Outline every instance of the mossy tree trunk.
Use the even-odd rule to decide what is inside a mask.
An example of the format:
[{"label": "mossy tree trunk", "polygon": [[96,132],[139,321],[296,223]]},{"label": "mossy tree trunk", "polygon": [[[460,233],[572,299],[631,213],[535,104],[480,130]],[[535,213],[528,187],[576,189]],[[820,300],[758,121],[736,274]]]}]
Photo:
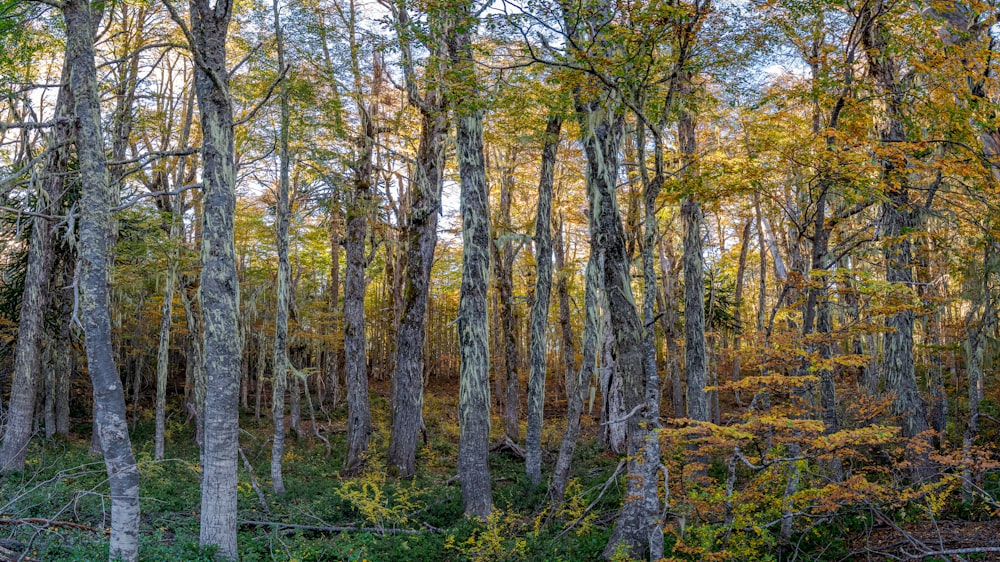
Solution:
[{"label": "mossy tree trunk", "polygon": [[[546,125],[539,182],[535,230],[536,260],[536,278],[534,299],[531,306],[530,329],[530,364],[528,394],[528,418],[526,444],[526,471],[530,481],[537,486],[541,481],[541,442],[544,408],[545,383],[547,368],[547,349],[548,317],[551,291],[552,269],[552,250],[551,213],[555,167],[562,121],[561,116],[555,115],[549,117]],[[570,407],[568,424],[574,424],[573,418],[575,405],[576,434],[579,430],[579,418],[582,407],[582,396],[577,406],[573,403],[576,398],[576,385],[567,380],[567,395]],[[560,489],[565,490],[565,479]],[[572,437],[574,444],[576,439],[575,433]],[[567,438],[571,430],[567,427]]]},{"label": "mossy tree trunk", "polygon": [[474,93],[476,86],[471,36],[475,21],[470,3],[463,2],[459,8],[458,27],[451,56],[454,70],[463,82],[454,84],[454,90],[462,94],[455,102],[455,115],[457,132],[456,149],[460,178],[460,210],[462,218],[462,275],[458,319],[458,331],[460,351],[459,418],[460,431],[458,459],[458,472],[461,484],[465,515],[486,518],[492,510],[491,478],[488,464],[490,412],[489,363],[489,337],[487,310],[487,292],[490,263],[490,231],[485,162],[483,147],[483,112]]},{"label": "mossy tree trunk", "polygon": [[[44,318],[50,292],[48,289],[54,261],[53,241],[54,225],[48,218],[37,216],[33,218],[27,251],[27,262],[18,323],[10,397],[6,414],[6,424],[0,452],[0,472],[19,471],[24,468],[26,450],[31,436],[37,389],[41,381],[41,342],[44,331]],[[55,215],[59,213],[64,186],[64,174],[68,164],[70,150],[69,145],[74,129],[71,118],[74,108],[74,100],[70,83],[70,54],[67,50],[62,76],[62,83],[55,106],[56,123],[48,136],[49,152],[40,175],[41,185],[37,185],[35,212],[41,215]]]},{"label": "mossy tree trunk", "polygon": [[[431,271],[437,239],[437,229],[445,160],[445,142],[449,126],[446,100],[439,82],[433,80],[422,95],[418,90],[407,37],[409,21],[406,9],[399,9],[396,14],[400,45],[403,52],[404,73],[409,103],[421,112],[421,130],[410,193],[412,198],[405,235],[407,250],[402,311],[396,337],[396,358],[393,382],[392,426],[388,454],[389,467],[406,479],[415,475],[415,459],[422,419],[425,334]],[[435,30],[434,56],[442,60],[447,54],[444,44],[444,30],[437,26]],[[441,26],[441,20],[432,20],[432,25]]]},{"label": "mossy tree trunk", "polygon": [[[203,326],[203,346],[206,387],[204,402],[200,544],[217,546],[220,556],[237,558],[237,523],[238,413],[242,355],[239,331],[239,289],[234,246],[235,182],[235,153],[233,131],[233,109],[229,89],[229,73],[226,60],[228,29],[232,13],[232,0],[189,0],[191,29],[187,32],[195,61],[194,84],[199,107],[202,136],[202,176],[203,190],[201,232],[201,254],[202,266],[199,291]],[[173,18],[179,22],[179,14],[172,13]]]},{"label": "mossy tree trunk", "polygon": [[[917,230],[920,205],[911,199],[909,171],[905,162],[894,154],[886,154],[881,158],[882,180],[885,191],[881,222],[886,281],[893,285],[896,300],[907,301],[913,287],[912,254],[912,237]],[[913,356],[914,338],[914,310],[907,304],[903,304],[900,310],[888,316],[883,344],[882,374],[887,390],[894,394],[890,412],[899,419],[904,437],[913,437],[929,429],[926,404],[918,390]],[[887,6],[881,1],[876,1],[867,6],[861,15],[865,22],[861,38],[868,64],[868,68],[884,107],[883,114],[876,116],[876,127],[881,143],[887,147],[895,147],[906,141],[905,88],[900,82],[901,65],[893,55],[893,47],[889,42],[889,32],[882,20]],[[919,467],[915,473],[924,472]]]},{"label": "mossy tree trunk", "polygon": [[139,502],[139,474],[128,432],[124,393],[114,360],[111,338],[111,320],[109,306],[109,263],[112,190],[103,141],[94,44],[98,15],[87,0],[71,0],[62,4],[67,36],[67,56],[70,61],[77,127],[77,152],[82,184],[80,228],[80,314],[84,328],[88,367],[94,390],[95,419],[109,479],[112,513],[109,558],[113,560],[138,560]]},{"label": "mossy tree trunk", "polygon": [[279,3],[275,0],[273,4],[273,11],[277,50],[278,74],[282,76],[279,88],[280,121],[279,126],[279,177],[276,213],[276,244],[278,256],[278,265],[276,289],[276,308],[273,356],[274,374],[272,407],[273,411],[273,432],[271,464],[270,470],[273,488],[276,495],[280,496],[285,493],[282,469],[282,460],[284,453],[284,403],[288,365],[288,332],[290,264],[289,259],[289,224],[290,220],[289,181],[290,158],[289,149],[289,91],[287,77],[283,77],[285,70],[285,53],[283,31],[281,25]]}]

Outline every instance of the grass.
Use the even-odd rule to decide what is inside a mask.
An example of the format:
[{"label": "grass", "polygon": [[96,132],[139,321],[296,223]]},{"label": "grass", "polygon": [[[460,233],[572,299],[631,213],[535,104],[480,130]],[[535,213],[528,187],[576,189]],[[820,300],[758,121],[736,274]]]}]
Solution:
[{"label": "grass", "polygon": [[[241,419],[241,443],[267,502],[267,512],[260,504],[250,473],[240,465],[238,493],[239,519],[319,526],[354,526],[388,530],[409,529],[420,534],[396,534],[372,532],[323,532],[242,525],[239,536],[240,560],[509,560],[558,560],[591,560],[598,556],[607,539],[607,530],[593,526],[587,533],[559,533],[568,521],[547,513],[546,487],[531,485],[524,476],[523,463],[502,453],[490,455],[495,504],[503,518],[498,522],[472,522],[463,517],[459,484],[454,479],[457,429],[443,422],[433,424],[427,444],[418,450],[418,475],[410,482],[385,477],[383,456],[388,440],[385,402],[376,401],[372,453],[366,473],[352,480],[339,475],[345,451],[342,433],[331,433],[332,454],[327,458],[324,445],[309,435],[287,438],[283,472],[288,493],[278,499],[270,490],[270,422]],[[153,462],[152,441],[153,420],[147,414],[132,431],[141,477],[141,557],[145,560],[214,560],[213,550],[198,548],[199,456],[192,426],[174,422],[167,424],[167,460]],[[102,532],[110,526],[110,504],[103,460],[88,454],[89,437],[84,426],[72,439],[34,440],[26,470],[0,481],[0,504],[9,519],[39,518],[73,522]],[[77,561],[106,559],[107,535],[78,529],[24,524],[3,526],[10,547],[28,550],[28,555],[39,560]],[[581,444],[577,469],[583,505],[588,505],[618,462],[591,445]],[[610,514],[622,499],[614,485],[595,511]],[[343,425],[344,411],[332,412],[332,426]]]}]

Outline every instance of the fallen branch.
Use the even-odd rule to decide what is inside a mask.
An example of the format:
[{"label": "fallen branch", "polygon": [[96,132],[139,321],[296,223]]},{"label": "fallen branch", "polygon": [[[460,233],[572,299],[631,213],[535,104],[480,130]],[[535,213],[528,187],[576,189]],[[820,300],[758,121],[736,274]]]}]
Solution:
[{"label": "fallen branch", "polygon": [[526,455],[525,450],[516,443],[508,436],[503,439],[505,440],[494,447],[489,452],[498,452],[505,451],[509,452],[516,457],[523,460]]},{"label": "fallen branch", "polygon": [[75,529],[97,534],[107,534],[106,531],[83,525],[78,523],[66,521],[51,520],[40,518],[0,519],[0,525],[5,526],[14,526],[27,525],[47,527]]},{"label": "fallen branch", "polygon": [[392,535],[396,534],[405,535],[418,535],[430,533],[438,533],[443,532],[439,529],[428,526],[429,528],[425,530],[419,530],[349,526],[308,525],[285,523],[267,521],[241,520],[240,525],[258,527],[274,527],[286,530],[301,530],[321,532],[366,532],[384,535]]},{"label": "fallen branch", "polygon": [[242,447],[238,447],[239,454],[250,477],[252,487],[256,493],[260,504],[264,512],[270,514],[270,511],[266,501],[266,498],[259,486],[256,474],[251,463],[248,460]]},{"label": "fallen branch", "polygon": [[566,527],[553,539],[557,540],[565,535],[583,520],[590,511],[594,509],[610,486],[623,471],[626,466],[625,461],[620,461],[613,474],[607,479],[598,495],[588,506],[571,524]]},{"label": "fallen branch", "polygon": [[28,557],[26,554],[22,554],[10,549],[0,546],[0,560],[7,562],[38,562],[38,559]]},{"label": "fallen branch", "polygon": [[992,552],[1000,552],[1000,547],[971,547],[967,548],[961,548],[922,552],[917,554],[910,553],[903,549],[900,549],[903,555],[911,559],[923,559],[927,557],[931,557],[952,556],[970,554],[978,554]]}]

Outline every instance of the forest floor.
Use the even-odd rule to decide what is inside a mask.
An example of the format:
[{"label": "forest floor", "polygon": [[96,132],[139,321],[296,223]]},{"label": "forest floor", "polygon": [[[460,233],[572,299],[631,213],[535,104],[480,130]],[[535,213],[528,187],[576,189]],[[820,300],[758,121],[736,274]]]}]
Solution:
[{"label": "forest floor", "polygon": [[[331,451],[312,434],[307,405],[303,403],[302,435],[287,437],[283,473],[288,493],[276,498],[270,487],[271,423],[265,416],[259,421],[245,414],[241,420],[241,448],[253,469],[253,475],[241,460],[238,488],[241,560],[386,560],[593,560],[607,541],[613,509],[623,501],[617,482],[608,487],[598,504],[580,521],[576,521],[614,471],[619,460],[585,435],[579,446],[570,500],[560,514],[547,510],[546,486],[533,487],[524,476],[523,462],[505,450],[490,454],[496,516],[479,525],[463,518],[459,483],[455,477],[458,432],[455,390],[431,389],[425,398],[427,438],[418,451],[418,475],[410,482],[386,478],[384,457],[389,435],[386,399],[388,387],[372,386],[374,427],[368,469],[358,478],[342,478],[346,406],[316,414],[320,432],[330,441]],[[26,470],[0,481],[0,561],[5,559],[78,561],[106,560],[110,507],[103,459],[89,454],[90,428],[83,411],[69,439],[33,440]],[[193,427],[175,408],[167,423],[166,460],[153,461],[153,417],[146,408],[131,433],[141,476],[142,525],[140,554],[143,560],[213,560],[212,552],[198,548],[199,462]],[[544,445],[557,451],[562,427],[546,431]],[[502,443],[502,423],[493,423],[494,442]],[[596,423],[584,423],[593,435]]]},{"label": "forest floor", "polygon": [[[283,472],[288,493],[276,498],[270,487],[271,421],[244,415],[241,421],[241,448],[246,458],[239,470],[240,557],[242,561],[283,560],[406,561],[468,560],[487,561],[598,561],[623,498],[623,477],[612,478],[620,459],[598,443],[596,414],[586,415],[565,505],[555,512],[550,508],[545,485],[533,487],[524,476],[523,462],[509,451],[496,449],[490,457],[496,513],[486,522],[472,522],[463,518],[460,489],[455,474],[458,433],[455,384],[428,389],[425,399],[427,436],[418,453],[418,475],[410,482],[386,477],[384,454],[388,444],[387,384],[372,384],[374,426],[368,469],[355,479],[339,475],[344,459],[345,406],[317,414],[318,429],[331,443],[329,455],[323,442],[313,436],[306,404],[301,436],[287,438]],[[0,560],[89,561],[106,559],[110,508],[103,460],[88,453],[90,429],[82,410],[71,438],[33,441],[26,471],[0,480]],[[141,552],[142,560],[212,561],[213,552],[198,548],[199,464],[193,426],[174,408],[167,424],[167,460],[153,461],[152,409],[144,409],[131,434],[140,468],[142,509]],[[974,523],[951,521],[874,524],[871,518],[859,525],[830,527],[822,547],[793,553],[796,560],[894,560],[911,553],[1000,545],[1000,521]],[[562,435],[563,404],[550,392],[549,419],[542,439],[550,467]],[[494,418],[492,443],[503,443],[502,422]],[[999,560],[977,553],[965,560]],[[776,552],[771,559],[793,558]],[[736,554],[722,559],[749,559]]]}]

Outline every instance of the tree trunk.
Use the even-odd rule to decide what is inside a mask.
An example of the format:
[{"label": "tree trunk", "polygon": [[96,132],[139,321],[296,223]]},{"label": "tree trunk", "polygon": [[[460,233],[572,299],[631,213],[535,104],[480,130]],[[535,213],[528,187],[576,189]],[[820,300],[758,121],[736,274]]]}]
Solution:
[{"label": "tree trunk", "polygon": [[[179,257],[178,252],[171,250],[164,285],[161,319],[157,356],[155,416],[154,459],[160,460],[164,459],[165,437],[165,424],[166,392],[169,373],[169,351],[175,283]],[[183,200],[180,194],[173,198],[174,202],[170,211],[170,222],[168,244],[180,244],[180,229]]]},{"label": "tree trunk", "polygon": [[[602,321],[600,363],[600,380],[602,399],[602,405],[600,422],[602,427],[601,438],[603,444],[613,452],[620,454],[626,452],[627,426],[623,419],[628,412],[625,407],[623,382],[617,365],[614,335],[606,294],[601,290],[601,306],[603,310]],[[600,257],[599,269],[603,272],[603,257]]]},{"label": "tree trunk", "polygon": [[[734,300],[734,318],[735,330],[732,372],[732,382],[738,382],[742,379],[741,368],[741,352],[742,334],[744,329],[742,317],[743,297],[745,285],[746,264],[749,251],[752,220],[747,220],[742,231],[740,242],[741,246],[738,264]],[[736,390],[735,399],[738,406],[742,406],[741,394]]]},{"label": "tree trunk", "polygon": [[[506,392],[504,402],[505,435],[509,439],[516,443],[520,438],[519,413],[520,397],[519,362],[513,303],[513,265],[516,253],[510,240],[503,238],[511,232],[510,208],[512,202],[514,182],[512,170],[502,170],[499,210],[499,224],[495,229],[497,237],[496,243],[491,245],[495,253],[494,266],[497,273],[496,284],[497,288],[496,297],[500,328],[500,341],[503,352],[503,379]],[[529,469],[529,478],[536,483]]]},{"label": "tree trunk", "polygon": [[204,441],[202,469],[200,544],[217,546],[220,556],[237,558],[237,481],[239,434],[238,420],[241,350],[239,339],[239,289],[234,246],[235,171],[232,106],[229,91],[229,75],[226,60],[226,41],[232,10],[232,0],[190,0],[192,52],[196,60],[194,81],[201,119],[203,198],[201,245],[202,267],[199,292],[204,323],[204,347],[206,386],[204,417]]},{"label": "tree trunk", "polygon": [[[35,394],[41,378],[41,339],[44,332],[44,317],[49,295],[48,289],[54,257],[53,246],[53,226],[48,219],[38,216],[33,219],[28,246],[26,271],[23,282],[24,286],[20,309],[10,398],[6,415],[6,425],[0,452],[0,472],[20,471],[24,469],[25,455],[32,432],[32,418],[35,407]],[[64,186],[64,173],[68,165],[70,140],[73,134],[73,125],[68,117],[72,114],[74,104],[70,80],[70,53],[67,52],[62,73],[62,83],[55,106],[55,117],[63,119],[55,124],[48,138],[50,149],[40,176],[42,183],[36,197],[36,213],[56,215],[60,212]]]},{"label": "tree trunk", "polygon": [[358,106],[361,110],[361,130],[358,136],[359,147],[358,158],[354,167],[354,192],[348,207],[347,218],[347,228],[344,309],[345,333],[345,371],[348,407],[348,451],[344,466],[345,474],[355,474],[363,468],[368,448],[371,429],[371,418],[368,393],[364,299],[366,287],[365,271],[366,267],[365,244],[368,217],[371,211],[372,154],[374,143],[374,125],[372,115],[376,100],[369,109],[364,109],[358,92]]},{"label": "tree trunk", "polygon": [[72,250],[67,250],[62,259],[62,287],[58,293],[60,302],[59,321],[59,328],[56,336],[55,361],[55,411],[56,433],[65,436],[69,436],[70,415],[69,406],[71,383],[74,367],[75,352],[72,339],[72,310],[73,302],[72,295],[67,293],[72,287],[75,268],[76,252]]},{"label": "tree trunk", "polygon": [[643,350],[643,368],[645,377],[644,410],[642,418],[646,441],[641,447],[642,460],[635,469],[639,472],[640,506],[635,508],[640,522],[645,522],[646,546],[650,560],[658,560],[663,557],[663,522],[660,514],[665,511],[659,497],[660,449],[660,436],[658,432],[660,425],[660,382],[656,359],[655,326],[655,306],[659,290],[654,262],[654,249],[658,235],[656,212],[657,200],[663,181],[662,173],[658,172],[652,180],[647,179],[645,171],[645,149],[646,137],[643,124],[637,124],[636,143],[643,172],[643,239],[641,249],[644,283],[643,316],[644,327]]},{"label": "tree trunk", "polygon": [[[458,317],[458,331],[460,351],[459,416],[460,435],[459,440],[458,465],[465,515],[486,518],[492,510],[491,480],[488,462],[490,411],[489,366],[489,337],[487,310],[487,293],[490,256],[490,232],[485,162],[483,148],[483,110],[474,99],[459,100],[455,113],[457,134],[456,151],[460,177],[460,208],[462,219],[462,276]],[[471,3],[461,2],[458,19],[460,30],[456,34],[452,55],[452,63],[457,74],[474,83],[462,85],[467,92],[475,92],[475,76],[470,27],[475,23]]]},{"label": "tree trunk", "polygon": [[431,270],[437,241],[437,230],[445,155],[445,141],[449,125],[443,97],[440,90],[434,89],[427,92],[417,104],[421,110],[421,134],[414,171],[414,179],[410,189],[412,202],[406,228],[407,250],[404,297],[400,322],[396,337],[396,356],[392,413],[392,426],[388,454],[388,464],[400,477],[409,478],[415,475],[415,458],[422,418],[425,335]]},{"label": "tree trunk", "polygon": [[[555,165],[562,119],[558,116],[550,116],[547,123],[543,148],[538,194],[535,241],[536,247],[536,266],[537,270],[534,299],[531,310],[531,321],[530,366],[528,396],[528,420],[526,444],[526,470],[529,480],[536,485],[541,482],[541,440],[543,417],[545,382],[547,367],[547,340],[549,304],[551,291],[552,257],[551,212]],[[567,379],[567,395],[571,408],[576,397],[576,390],[572,390]],[[579,430],[579,418],[583,400],[581,396],[576,407],[576,434]],[[574,424],[572,418],[574,413],[571,409],[567,423]],[[565,487],[565,478],[560,489],[559,498]],[[571,439],[575,443],[576,437],[575,433]],[[567,426],[567,437],[571,430]],[[508,388],[508,401],[511,396]]]},{"label": "tree trunk", "polygon": [[557,506],[564,501],[566,488],[573,459],[574,452],[580,429],[580,420],[590,381],[594,374],[598,341],[600,330],[599,324],[601,320],[597,293],[600,282],[599,275],[598,253],[592,252],[587,264],[584,301],[585,315],[585,323],[583,337],[583,355],[581,367],[575,377],[567,379],[568,410],[566,428],[552,476],[550,490],[553,505]]},{"label": "tree trunk", "polygon": [[[272,407],[273,411],[273,432],[271,463],[270,469],[273,488],[276,495],[282,496],[285,492],[282,470],[282,461],[284,453],[284,403],[288,365],[288,319],[290,264],[289,259],[289,228],[290,216],[289,185],[289,97],[287,80],[282,79],[280,84],[279,179],[276,215],[276,244],[278,256],[278,269],[277,274],[275,332],[273,354],[274,374]],[[277,45],[278,74],[283,75],[285,71],[285,53],[278,1],[273,2],[274,23]]]},{"label": "tree trunk", "polygon": [[658,245],[659,259],[663,288],[663,302],[662,321],[667,355],[667,370],[671,387],[671,400],[674,418],[680,418],[685,415],[684,398],[684,390],[679,365],[678,327],[679,319],[676,294],[677,286],[677,280],[674,267],[675,259],[672,248],[667,251],[669,242],[668,235],[663,235]]},{"label": "tree trunk", "polygon": [[75,116],[78,124],[76,144],[82,185],[80,227],[80,315],[84,325],[88,367],[94,390],[95,415],[109,480],[112,514],[109,559],[138,560],[139,502],[139,475],[128,432],[124,393],[113,358],[108,290],[109,282],[108,261],[112,195],[103,142],[94,45],[96,26],[94,11],[87,0],[70,0],[62,4],[67,34],[67,54],[71,67],[71,81],[75,99]]},{"label": "tree trunk", "polygon": [[565,261],[566,247],[564,240],[564,221],[561,216],[555,228],[554,251],[556,274],[556,291],[559,309],[559,323],[562,339],[560,349],[561,361],[568,391],[572,380],[577,376],[574,337],[571,320],[568,280],[572,272],[567,270]]},{"label": "tree trunk", "polygon": [[[335,194],[331,201],[329,214],[330,242],[330,251],[331,263],[329,289],[329,301],[328,306],[331,319],[331,332],[336,333],[339,329],[338,317],[341,310],[339,301],[340,293],[340,251],[341,239],[340,228],[339,203]],[[327,390],[326,397],[331,406],[336,407],[340,399],[340,360],[338,347],[333,343],[334,339],[332,337],[326,349],[327,379]]]},{"label": "tree trunk", "polygon": [[[710,406],[705,388],[707,384],[707,353],[705,339],[704,280],[704,262],[702,246],[701,227],[703,219],[701,205],[691,196],[682,202],[681,211],[684,222],[684,245],[683,249],[685,354],[687,418],[708,422],[711,418]],[[694,177],[693,161],[697,147],[695,123],[693,116],[685,111],[679,119],[678,132],[682,152],[685,158],[685,178]]]},{"label": "tree trunk", "polygon": [[[918,227],[917,212],[910,197],[908,171],[894,155],[882,158],[882,180],[886,193],[886,199],[882,207],[882,238],[887,282],[893,285],[896,298],[905,303],[913,286],[911,237]],[[894,395],[891,410],[892,414],[899,417],[903,436],[913,437],[929,429],[926,413],[926,405],[918,390],[913,359],[913,334],[914,312],[907,304],[903,309],[887,317],[883,349],[882,371],[887,387]],[[861,17],[866,18],[861,40],[867,56],[869,70],[885,103],[885,113],[875,120],[882,144],[897,146],[906,140],[904,108],[906,95],[898,81],[899,65],[892,55],[887,40],[888,31],[878,18],[884,8],[882,0],[869,5]],[[918,468],[915,473],[926,472]]]}]

